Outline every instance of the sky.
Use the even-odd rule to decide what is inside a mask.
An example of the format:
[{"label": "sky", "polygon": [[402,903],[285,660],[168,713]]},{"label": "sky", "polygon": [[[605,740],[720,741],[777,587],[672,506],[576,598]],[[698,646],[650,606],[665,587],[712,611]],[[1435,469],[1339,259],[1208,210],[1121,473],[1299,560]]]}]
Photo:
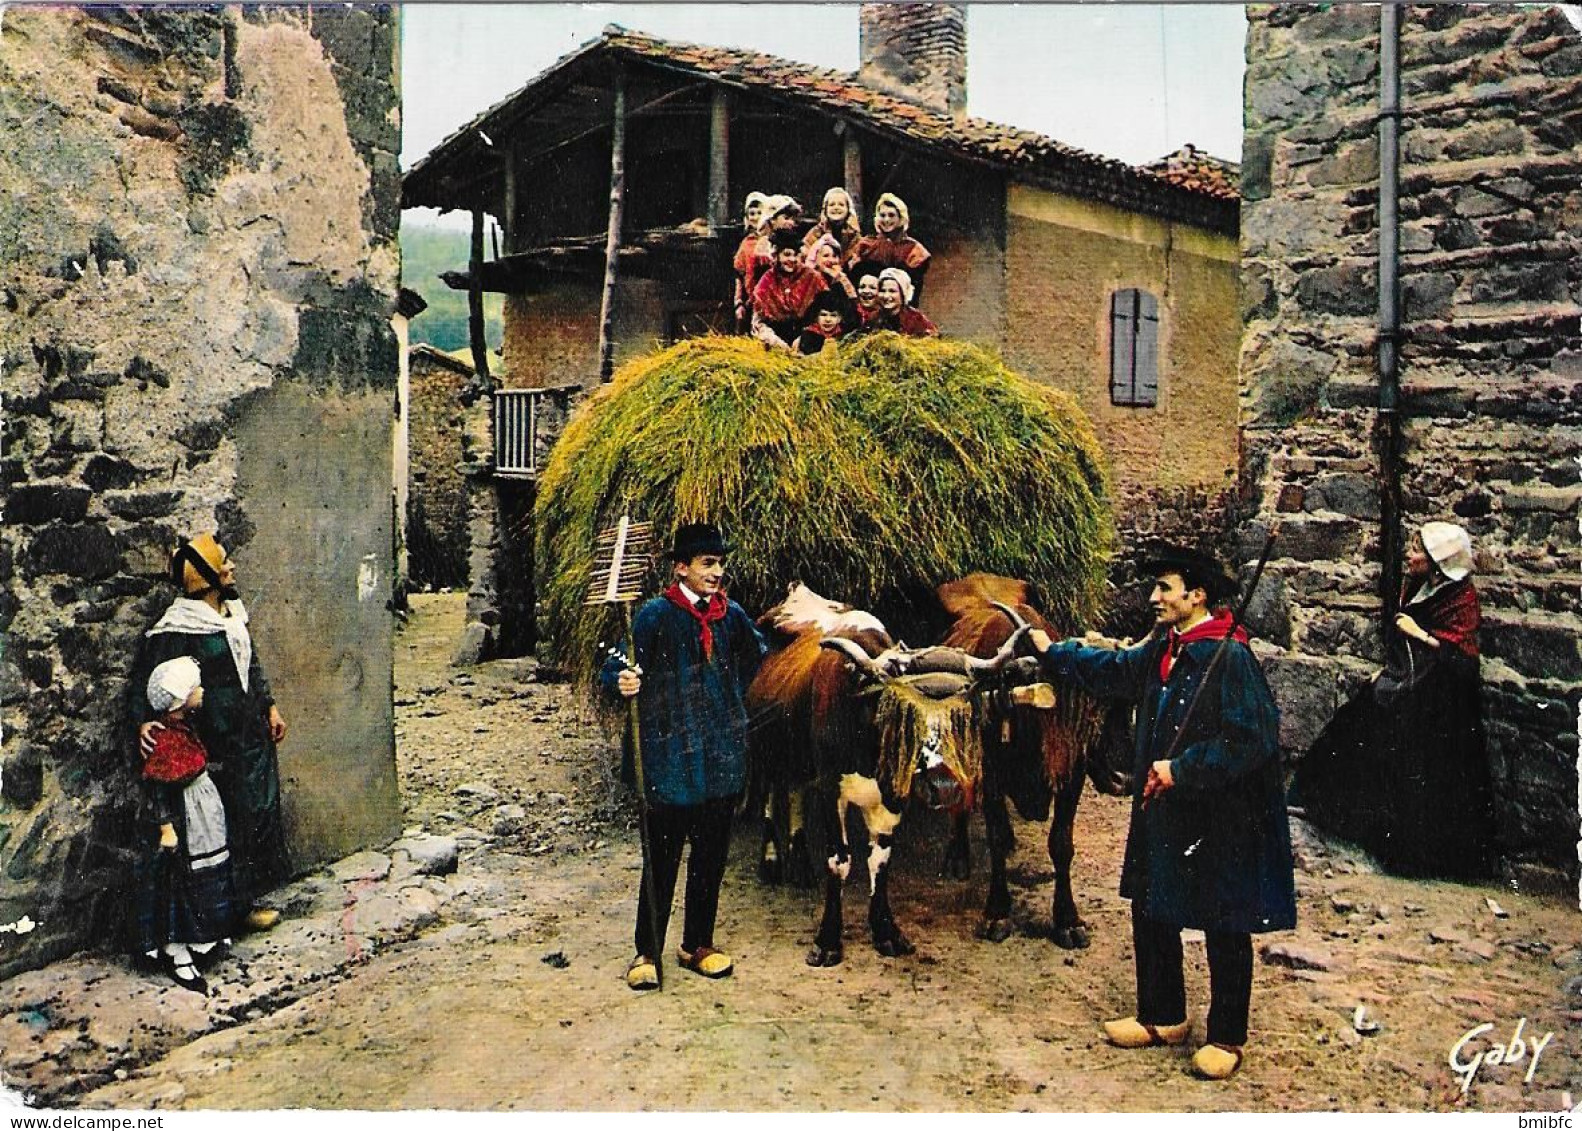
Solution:
[{"label": "sky", "polygon": [[[971,115],[1033,130],[1097,154],[1140,164],[1190,143],[1224,159],[1240,161],[1244,18],[1240,4],[983,4],[968,5],[968,110]],[[509,4],[407,3],[402,7],[403,168],[408,168],[455,130],[613,23],[664,38],[761,51],[815,65],[850,71],[858,65],[857,4]],[[449,221],[465,225],[465,218],[452,212]]]}]

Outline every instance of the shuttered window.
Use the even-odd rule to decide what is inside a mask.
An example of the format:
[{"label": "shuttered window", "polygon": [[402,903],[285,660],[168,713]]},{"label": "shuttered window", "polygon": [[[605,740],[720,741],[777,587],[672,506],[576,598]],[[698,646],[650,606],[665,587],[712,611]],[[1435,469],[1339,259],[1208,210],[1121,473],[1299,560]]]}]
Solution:
[{"label": "shuttered window", "polygon": [[1158,403],[1158,307],[1156,298],[1147,291],[1127,289],[1113,293],[1111,303],[1111,350],[1110,387],[1112,403],[1119,406],[1152,407]]}]

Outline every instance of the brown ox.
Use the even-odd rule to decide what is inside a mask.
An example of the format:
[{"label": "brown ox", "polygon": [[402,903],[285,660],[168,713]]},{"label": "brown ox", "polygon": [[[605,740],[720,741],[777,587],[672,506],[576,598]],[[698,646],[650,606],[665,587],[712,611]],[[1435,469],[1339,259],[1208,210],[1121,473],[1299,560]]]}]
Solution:
[{"label": "brown ox", "polygon": [[1010,633],[992,658],[976,658],[957,648],[940,647],[914,652],[894,647],[883,627],[847,628],[829,632],[814,623],[764,662],[748,693],[757,763],[774,767],[786,783],[812,782],[826,843],[825,907],[808,964],[829,967],[842,961],[842,889],[853,860],[845,823],[850,807],[861,812],[870,840],[867,864],[870,884],[869,921],[875,948],[886,957],[910,953],[913,947],[895,922],[888,903],[888,865],[903,804],[910,794],[949,796],[955,788],[971,788],[981,776],[982,756],[978,692],[1008,664],[1024,632]]},{"label": "brown ox", "polygon": [[[1008,797],[1025,819],[1042,819],[1054,804],[1047,849],[1056,873],[1051,920],[1053,942],[1065,949],[1089,946],[1088,931],[1074,903],[1070,874],[1073,855],[1073,824],[1085,777],[1091,775],[1097,788],[1112,795],[1125,791],[1101,760],[1089,755],[1099,737],[1105,713],[1092,699],[1074,690],[1062,689],[1053,709],[1036,709],[999,700],[985,730],[984,772],[981,796],[991,868],[983,935],[997,942],[1010,935],[1012,903],[1006,880],[1006,860],[1014,841],[1007,804]],[[955,620],[944,643],[981,657],[996,653],[1023,623],[1059,636],[1029,601],[1025,582],[978,572],[938,588],[938,597]],[[946,853],[946,871],[965,879],[970,859],[967,806],[954,812],[953,835]]]}]

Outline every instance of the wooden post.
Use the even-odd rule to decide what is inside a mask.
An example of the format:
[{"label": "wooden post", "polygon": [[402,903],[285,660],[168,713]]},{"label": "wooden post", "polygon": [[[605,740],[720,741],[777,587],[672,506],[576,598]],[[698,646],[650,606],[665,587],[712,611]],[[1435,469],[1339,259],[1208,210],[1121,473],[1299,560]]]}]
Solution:
[{"label": "wooden post", "polygon": [[721,87],[715,87],[712,93],[707,218],[711,234],[717,234],[726,228],[730,221],[729,156],[729,93]]},{"label": "wooden post", "polygon": [[516,220],[518,204],[517,194],[518,190],[517,173],[518,158],[515,146],[507,146],[504,155],[505,162],[504,171],[503,197],[501,222],[504,230],[505,253],[510,255],[518,249],[516,237]]},{"label": "wooden post", "polygon": [[614,102],[611,153],[610,199],[606,249],[606,263],[601,304],[599,350],[599,376],[602,384],[612,379],[614,346],[612,332],[613,305],[624,208],[624,159],[626,112],[626,92],[624,71],[617,65],[614,71]]},{"label": "wooden post", "polygon": [[484,213],[478,209],[472,211],[472,228],[469,267],[469,336],[475,371],[475,382],[480,390],[490,389],[490,381],[482,297],[482,275],[484,248]]},{"label": "wooden post", "polygon": [[843,137],[843,174],[844,186],[852,202],[852,220],[862,224],[862,158],[860,144],[854,130],[847,124]]}]

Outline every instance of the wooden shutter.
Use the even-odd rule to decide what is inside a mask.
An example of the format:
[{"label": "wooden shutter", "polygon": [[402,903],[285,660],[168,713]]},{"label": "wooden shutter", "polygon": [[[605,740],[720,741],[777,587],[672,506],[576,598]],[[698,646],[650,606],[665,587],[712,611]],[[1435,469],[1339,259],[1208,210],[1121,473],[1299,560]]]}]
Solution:
[{"label": "wooden shutter", "polygon": [[1131,405],[1134,399],[1133,368],[1136,337],[1135,332],[1135,305],[1136,291],[1122,290],[1111,295],[1111,368],[1110,387],[1112,403],[1118,405]]},{"label": "wooden shutter", "polygon": [[1137,292],[1139,298],[1136,323],[1136,346],[1134,356],[1134,405],[1152,407],[1158,403],[1158,302],[1150,292]]},{"label": "wooden shutter", "polygon": [[1112,403],[1123,406],[1152,407],[1158,402],[1158,306],[1156,298],[1146,291],[1126,289],[1113,293],[1111,303],[1111,360],[1110,387]]}]

